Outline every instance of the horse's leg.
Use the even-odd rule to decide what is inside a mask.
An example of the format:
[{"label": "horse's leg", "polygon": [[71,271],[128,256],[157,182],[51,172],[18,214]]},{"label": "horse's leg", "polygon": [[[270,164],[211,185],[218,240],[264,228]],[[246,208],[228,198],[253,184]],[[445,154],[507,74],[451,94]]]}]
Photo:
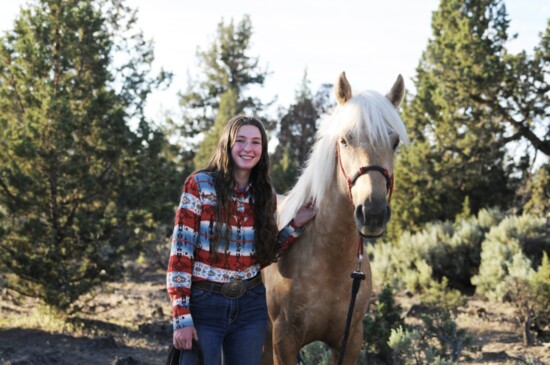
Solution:
[{"label": "horse's leg", "polygon": [[278,324],[276,322],[272,324],[274,326],[272,342],[273,348],[273,363],[276,365],[296,365],[298,353],[300,348],[299,340],[293,331],[283,324]]},{"label": "horse's leg", "polygon": [[[351,329],[349,338],[346,346],[345,355],[342,364],[345,365],[355,365],[359,356],[363,340],[363,332],[362,323],[358,324]],[[340,348],[332,350],[332,356],[331,360],[333,365],[337,364],[338,359],[340,351]]]},{"label": "horse's leg", "polygon": [[[345,365],[355,365],[359,356],[361,348],[361,342],[357,340],[353,347],[350,342],[346,348],[345,355],[342,364]],[[337,364],[338,359],[339,355],[339,350],[334,350],[333,348],[332,352],[331,363],[333,365]]]}]

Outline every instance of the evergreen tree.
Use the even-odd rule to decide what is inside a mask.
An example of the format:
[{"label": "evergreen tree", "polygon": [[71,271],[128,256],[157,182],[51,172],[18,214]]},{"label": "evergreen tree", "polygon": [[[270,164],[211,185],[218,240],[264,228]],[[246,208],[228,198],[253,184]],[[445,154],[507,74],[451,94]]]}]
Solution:
[{"label": "evergreen tree", "polygon": [[299,171],[298,164],[296,160],[291,159],[290,145],[287,144],[280,158],[271,157],[271,177],[273,186],[276,191],[281,194],[286,194],[292,187],[297,180]]},{"label": "evergreen tree", "polygon": [[300,167],[304,164],[315,141],[315,136],[318,128],[319,120],[329,107],[329,101],[328,94],[332,89],[332,85],[323,85],[317,93],[313,95],[310,88],[310,82],[307,76],[307,70],[306,70],[299,88],[296,92],[295,104],[291,105],[286,112],[282,112],[277,134],[278,144],[271,158],[272,164],[272,178],[275,188],[278,192],[285,193],[293,186],[297,179]]},{"label": "evergreen tree", "polygon": [[[12,31],[6,33],[0,41],[0,220],[3,232],[0,248],[0,259],[8,287],[22,294],[42,299],[47,305],[66,311],[77,298],[97,285],[120,274],[123,254],[137,251],[152,229],[155,220],[166,215],[167,201],[174,202],[162,183],[155,185],[162,175],[167,185],[176,172],[167,158],[169,146],[161,132],[147,124],[143,117],[143,106],[148,94],[162,80],[149,77],[150,65],[153,59],[152,45],[143,39],[141,32],[134,30],[135,12],[118,0],[95,1],[91,0],[39,0],[22,10]],[[131,118],[139,123],[135,132],[127,125]]]},{"label": "evergreen tree", "polygon": [[[547,75],[550,71],[550,18],[545,31],[540,34],[541,39],[531,56],[524,51],[516,55],[506,55],[505,59],[506,69],[506,76],[504,86],[500,89],[501,93],[494,96],[479,95],[475,98],[477,102],[487,104],[501,117],[503,122],[511,132],[506,138],[505,142],[512,142],[524,139],[536,150],[550,157],[550,86]],[[528,156],[528,160],[533,160]]]},{"label": "evergreen tree", "polygon": [[[247,91],[254,86],[262,86],[268,73],[259,67],[259,59],[248,55],[251,46],[252,24],[249,16],[244,16],[242,20],[236,25],[232,19],[227,25],[223,20],[218,24],[216,37],[211,45],[205,50],[198,49],[197,57],[201,70],[197,79],[190,77],[186,91],[180,95],[180,103],[183,113],[183,124],[181,128],[181,133],[188,145],[200,134],[206,135],[197,146],[191,146],[190,151],[200,151],[200,156],[195,159],[195,168],[203,167],[207,157],[211,155],[212,149],[221,129],[227,120],[235,114],[243,113],[252,114],[259,114],[266,106],[256,97],[247,95]],[[222,121],[218,116],[223,96],[235,100],[230,102],[235,106],[223,112],[232,111],[233,115],[225,115],[226,120]]]},{"label": "evergreen tree", "polygon": [[417,230],[426,222],[434,220],[451,220],[463,210],[463,204],[468,197],[471,213],[476,214],[481,208],[496,206],[507,208],[513,197],[506,156],[506,127],[500,114],[489,104],[481,100],[498,98],[502,93],[501,89],[508,76],[505,45],[508,40],[507,32],[509,21],[503,0],[442,0],[432,19],[433,34],[416,70],[416,95],[404,105],[403,118],[407,125],[414,143],[399,154],[396,163],[396,189],[394,202],[393,235],[403,228]]},{"label": "evergreen tree", "polygon": [[233,116],[237,114],[238,95],[230,87],[220,98],[220,106],[213,126],[210,130],[206,131],[204,139],[200,144],[200,148],[196,153],[194,160],[194,165],[198,168],[205,167],[209,162],[212,155],[212,151],[214,151],[223,130],[228,120]]},{"label": "evergreen tree", "polygon": [[550,163],[546,163],[545,165],[541,166],[533,176],[528,187],[527,197],[528,199],[524,207],[524,211],[527,213],[538,215],[550,214]]}]

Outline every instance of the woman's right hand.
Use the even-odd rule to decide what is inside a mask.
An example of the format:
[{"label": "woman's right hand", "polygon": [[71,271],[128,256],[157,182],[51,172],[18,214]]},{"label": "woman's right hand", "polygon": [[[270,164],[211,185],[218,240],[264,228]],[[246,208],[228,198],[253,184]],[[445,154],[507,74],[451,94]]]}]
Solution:
[{"label": "woman's right hand", "polygon": [[194,326],[189,326],[191,327],[187,327],[176,329],[173,333],[173,343],[175,348],[181,350],[192,350],[192,339],[198,340],[198,335],[196,330]]},{"label": "woman's right hand", "polygon": [[308,222],[314,218],[317,212],[315,201],[311,198],[299,208],[294,219],[294,223],[297,227],[301,227]]}]

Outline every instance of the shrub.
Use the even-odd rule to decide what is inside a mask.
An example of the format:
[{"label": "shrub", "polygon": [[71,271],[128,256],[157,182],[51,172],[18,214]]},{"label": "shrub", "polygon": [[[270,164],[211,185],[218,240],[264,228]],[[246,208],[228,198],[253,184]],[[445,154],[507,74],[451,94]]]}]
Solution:
[{"label": "shrub", "polygon": [[420,295],[420,300],[425,306],[439,310],[453,313],[456,317],[458,307],[466,305],[467,298],[461,294],[458,290],[450,289],[448,287],[448,282],[445,277],[441,282],[439,282],[432,280]]},{"label": "shrub", "polygon": [[402,365],[412,364],[416,365],[420,364],[449,365],[455,362],[444,355],[440,355],[441,350],[429,342],[429,336],[427,331],[400,327],[392,330],[390,337],[388,341],[388,345],[392,350],[392,365]]},{"label": "shrub", "polygon": [[391,286],[386,285],[382,290],[374,306],[373,310],[364,317],[363,322],[363,335],[365,351],[364,352],[367,364],[376,359],[385,363],[390,363],[392,356],[390,347],[388,345],[388,340],[393,329],[404,326],[404,322],[401,316],[403,310],[401,306],[395,302],[393,295]]},{"label": "shrub", "polygon": [[373,277],[377,283],[388,283],[399,289],[406,289],[416,292],[427,287],[432,279],[440,280],[447,276],[450,287],[462,289],[471,286],[471,277],[477,273],[480,263],[481,244],[487,232],[503,218],[503,214],[498,210],[481,210],[478,215],[464,219],[458,219],[455,223],[445,222],[433,223],[426,226],[423,230],[416,234],[405,233],[395,242],[382,242],[366,247],[371,259]]},{"label": "shrub", "polygon": [[392,364],[401,364],[405,363],[405,358],[415,358],[415,349],[412,345],[420,338],[420,334],[415,330],[409,330],[400,326],[400,327],[391,330],[390,336],[387,342],[388,347],[392,350]]},{"label": "shrub", "polygon": [[421,314],[423,325],[415,328],[408,326],[402,326],[392,329],[387,344],[392,352],[392,364],[446,364],[455,363],[464,355],[463,351],[472,344],[472,338],[467,333],[465,329],[458,328],[455,318],[449,311],[438,308],[432,308],[429,314]]},{"label": "shrub", "polygon": [[517,217],[510,217],[502,221],[498,226],[491,230],[484,241],[479,275],[473,277],[472,282],[476,286],[476,292],[491,300],[506,301],[511,302],[516,308],[515,314],[521,329],[524,345],[533,345],[535,340],[532,330],[536,329],[540,333],[549,320],[550,292],[550,266],[546,252],[550,250],[550,231],[549,218],[526,215]]},{"label": "shrub", "polygon": [[528,279],[534,273],[534,269],[541,264],[543,252],[548,252],[550,248],[550,218],[523,215],[518,217],[514,216],[507,217],[498,226],[491,229],[482,245],[481,262],[478,275],[472,277],[472,282],[476,287],[476,292],[492,300],[504,300],[509,287],[506,278]]},{"label": "shrub", "polygon": [[331,352],[328,346],[322,342],[316,341],[302,348],[299,354],[299,358],[298,365],[327,365],[331,364]]}]

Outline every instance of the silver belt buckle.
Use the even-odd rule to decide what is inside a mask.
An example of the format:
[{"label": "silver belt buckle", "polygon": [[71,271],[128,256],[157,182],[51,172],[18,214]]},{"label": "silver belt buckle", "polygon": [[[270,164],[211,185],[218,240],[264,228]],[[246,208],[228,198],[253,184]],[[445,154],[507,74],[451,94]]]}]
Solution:
[{"label": "silver belt buckle", "polygon": [[229,282],[222,285],[221,293],[225,297],[229,299],[237,299],[241,297],[245,294],[247,289],[246,284],[244,281],[240,280],[235,280],[230,282]]}]

